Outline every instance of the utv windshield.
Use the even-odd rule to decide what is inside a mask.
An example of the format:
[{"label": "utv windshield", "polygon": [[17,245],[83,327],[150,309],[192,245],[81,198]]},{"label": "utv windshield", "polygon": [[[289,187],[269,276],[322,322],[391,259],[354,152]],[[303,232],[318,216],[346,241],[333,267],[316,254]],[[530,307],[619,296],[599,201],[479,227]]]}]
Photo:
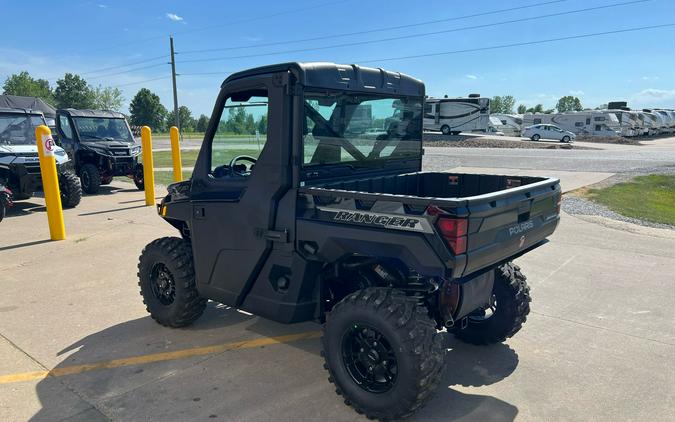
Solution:
[{"label": "utv windshield", "polygon": [[37,115],[15,114],[0,114],[0,145],[19,145],[36,144],[34,128],[45,123],[42,117]]},{"label": "utv windshield", "polygon": [[74,117],[73,120],[80,137],[81,141],[120,140],[133,143],[134,139],[124,118],[105,118],[83,117]]},{"label": "utv windshield", "polygon": [[306,93],[304,106],[305,116],[305,124],[303,142],[305,166],[345,163],[355,166],[370,166],[386,160],[421,156],[422,114],[422,98],[403,98],[337,93]]}]

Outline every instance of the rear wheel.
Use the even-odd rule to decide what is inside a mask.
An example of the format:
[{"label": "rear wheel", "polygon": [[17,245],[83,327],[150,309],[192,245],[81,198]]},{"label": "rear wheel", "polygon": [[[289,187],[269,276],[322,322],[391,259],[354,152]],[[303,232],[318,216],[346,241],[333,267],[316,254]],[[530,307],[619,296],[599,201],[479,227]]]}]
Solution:
[{"label": "rear wheel", "polygon": [[441,128],[441,132],[445,135],[450,135],[451,133],[450,127],[446,125],[443,125]]},{"label": "rear wheel", "polygon": [[350,294],[337,304],[327,316],[322,341],[325,360],[324,366],[329,372],[329,381],[336,385],[336,392],[345,397],[345,403],[353,407],[358,413],[365,413],[367,417],[388,420],[408,416],[423,405],[432,395],[438,384],[444,359],[444,350],[441,337],[435,329],[435,324],[424,307],[419,305],[416,299],[406,296],[403,292],[387,288],[367,288]]},{"label": "rear wheel", "polygon": [[531,298],[525,276],[521,273],[520,268],[512,263],[507,263],[495,269],[495,276],[491,302],[487,308],[477,310],[469,314],[466,329],[457,329],[453,332],[458,339],[471,344],[484,345],[502,342],[516,334],[522,327],[530,310]]},{"label": "rear wheel", "polygon": [[533,135],[532,135],[531,139],[534,141],[539,141],[541,138],[539,134],[535,134]]},{"label": "rear wheel", "polygon": [[201,316],[205,309],[207,300],[201,297],[196,288],[192,252],[190,243],[182,239],[174,237],[165,237],[156,240],[147,245],[143,250],[139,260],[138,272],[140,292],[147,310],[153,319],[163,325],[176,328],[189,325]]},{"label": "rear wheel", "polygon": [[92,164],[85,164],[82,168],[80,173],[81,185],[83,191],[88,194],[94,194],[98,193],[100,188],[101,182],[101,176],[96,166]]},{"label": "rear wheel", "polygon": [[69,171],[65,171],[59,174],[59,187],[62,205],[65,208],[74,208],[80,203],[82,192],[80,181],[76,175]]}]

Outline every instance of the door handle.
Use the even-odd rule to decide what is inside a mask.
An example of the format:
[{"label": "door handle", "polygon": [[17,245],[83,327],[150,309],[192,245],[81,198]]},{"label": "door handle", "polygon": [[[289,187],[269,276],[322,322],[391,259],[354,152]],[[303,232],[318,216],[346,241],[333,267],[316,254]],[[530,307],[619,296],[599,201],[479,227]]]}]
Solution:
[{"label": "door handle", "polygon": [[282,231],[277,231],[269,230],[265,232],[263,237],[267,240],[274,242],[277,242],[288,243],[288,231],[289,230],[285,229]]}]

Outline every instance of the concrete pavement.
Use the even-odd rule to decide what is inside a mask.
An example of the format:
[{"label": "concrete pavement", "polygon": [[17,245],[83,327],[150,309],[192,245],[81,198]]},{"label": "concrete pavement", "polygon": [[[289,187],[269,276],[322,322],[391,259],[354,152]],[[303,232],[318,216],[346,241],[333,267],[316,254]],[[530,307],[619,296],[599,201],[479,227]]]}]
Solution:
[{"label": "concrete pavement", "polygon": [[[143,195],[130,184],[114,182],[101,196],[85,197],[79,207],[65,212],[68,240],[49,243],[45,212],[39,197],[24,203],[1,223],[0,268],[2,291],[0,304],[0,421],[196,420],[365,420],[343,404],[327,381],[316,337],[276,342],[273,337],[315,332],[320,327],[312,323],[281,325],[212,303],[203,317],[192,327],[173,331],[155,324],[146,314],[136,287],[136,262],[143,246],[157,237],[177,234],[157,216],[153,207],[143,206]],[[515,420],[675,420],[675,376],[669,367],[675,359],[675,294],[671,287],[675,264],[675,239],[617,230],[564,214],[559,228],[548,244],[518,259],[532,287],[532,312],[522,331],[505,344],[488,347],[467,346],[447,337],[448,357],[442,384],[435,398],[410,420],[510,421]],[[591,174],[570,169],[555,171],[567,187],[605,176],[599,167]],[[480,158],[468,163],[474,170],[485,171]],[[630,158],[619,154],[611,159],[613,166]],[[446,167],[458,149],[447,149]],[[428,168],[441,161],[438,155],[425,163]],[[503,166],[493,172],[523,171]],[[212,353],[198,354],[210,345]],[[40,375],[57,367],[52,376]],[[546,165],[535,161],[530,168]]]}]

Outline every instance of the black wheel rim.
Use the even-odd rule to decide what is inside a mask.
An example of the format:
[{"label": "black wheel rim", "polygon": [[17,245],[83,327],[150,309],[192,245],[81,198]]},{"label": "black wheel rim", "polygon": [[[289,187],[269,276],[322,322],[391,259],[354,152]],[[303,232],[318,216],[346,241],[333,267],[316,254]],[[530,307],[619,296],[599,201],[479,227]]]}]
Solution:
[{"label": "black wheel rim", "polygon": [[396,383],[398,372],[398,367],[395,353],[388,340],[377,330],[367,325],[361,324],[355,324],[345,332],[342,341],[342,354],[344,364],[353,381],[363,389],[372,393],[383,393],[389,391]]},{"label": "black wheel rim", "polygon": [[156,263],[152,269],[150,282],[153,294],[160,303],[164,305],[169,305],[173,303],[175,298],[175,283],[172,275],[168,268],[162,263]]},{"label": "black wheel rim", "polygon": [[470,321],[478,323],[483,322],[493,317],[497,310],[497,300],[495,295],[493,294],[490,300],[489,305],[484,308],[478,310],[473,312],[467,316]]}]

